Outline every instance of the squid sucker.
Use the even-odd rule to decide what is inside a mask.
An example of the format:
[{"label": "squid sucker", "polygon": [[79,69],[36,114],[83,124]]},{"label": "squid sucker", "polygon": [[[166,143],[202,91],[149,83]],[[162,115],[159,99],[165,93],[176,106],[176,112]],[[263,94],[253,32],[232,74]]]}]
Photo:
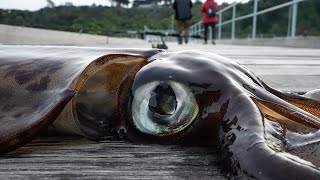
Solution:
[{"label": "squid sucker", "polygon": [[0,50],[0,72],[1,76],[0,91],[0,153],[4,154],[25,145],[42,132],[49,131],[60,133],[80,135],[93,140],[103,139],[112,136],[135,142],[203,146],[219,146],[222,166],[232,177],[241,178],[274,179],[320,179],[320,90],[310,91],[303,95],[277,90],[267,85],[248,69],[234,61],[216,54],[199,51],[173,51],[133,49],[115,49],[63,46],[19,46],[1,45]]}]

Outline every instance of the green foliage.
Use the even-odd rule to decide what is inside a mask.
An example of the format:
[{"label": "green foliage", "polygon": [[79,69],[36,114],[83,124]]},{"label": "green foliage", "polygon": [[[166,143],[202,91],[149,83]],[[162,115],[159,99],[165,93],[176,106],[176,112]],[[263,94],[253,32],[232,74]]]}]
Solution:
[{"label": "green foliage", "polygon": [[77,7],[73,6],[60,6],[52,8],[44,8],[34,12],[15,10],[0,10],[0,23],[4,24],[52,29],[56,30],[79,31],[95,34],[104,34],[116,31],[137,30],[143,30],[145,25],[153,29],[168,29],[171,22],[173,11],[171,8],[160,6],[156,8],[147,9],[143,8],[129,8],[113,7],[91,6],[92,7],[84,6]]},{"label": "green foliage", "polygon": [[[69,31],[90,33],[93,34],[107,34],[118,33],[130,30],[143,30],[145,25],[152,29],[166,30],[171,28],[172,22],[172,16],[174,12],[170,5],[171,0],[157,0],[158,4],[163,4],[153,8],[138,8],[140,7],[124,8],[121,6],[110,7],[96,6],[82,6],[78,7],[70,5],[66,6],[48,7],[33,12],[16,10],[0,10],[0,23],[5,24],[32,27]],[[309,0],[298,4],[297,34],[302,34],[307,32],[310,35],[320,35],[320,0]],[[289,7],[258,16],[257,23],[257,35],[262,34],[265,36],[286,36],[288,28]],[[246,37],[251,36],[252,18],[247,19],[236,22],[236,37]],[[252,0],[247,3],[237,5],[237,17],[252,13],[253,9],[253,2]],[[259,0],[259,10],[266,9],[276,5],[290,1],[291,0]],[[198,1],[193,5],[192,12],[192,24],[201,20],[202,15],[200,11],[202,3]],[[227,25],[222,28],[222,37],[230,37],[230,25]],[[231,9],[223,13],[223,21],[231,19],[232,13]],[[125,0],[120,1],[113,1],[124,5],[128,2]],[[229,4],[223,4],[220,7],[221,10]]]}]

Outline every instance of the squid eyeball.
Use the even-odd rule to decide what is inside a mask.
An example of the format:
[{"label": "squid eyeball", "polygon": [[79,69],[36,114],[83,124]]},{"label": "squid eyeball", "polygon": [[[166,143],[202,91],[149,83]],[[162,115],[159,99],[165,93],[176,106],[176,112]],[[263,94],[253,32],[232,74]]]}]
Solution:
[{"label": "squid eyeball", "polygon": [[197,116],[199,111],[199,107],[193,94],[189,88],[185,85],[181,83],[173,81],[154,81],[143,85],[138,88],[134,93],[131,106],[131,110],[133,122],[135,127],[140,131],[147,134],[154,135],[163,136],[176,133],[181,131],[190,125]]}]

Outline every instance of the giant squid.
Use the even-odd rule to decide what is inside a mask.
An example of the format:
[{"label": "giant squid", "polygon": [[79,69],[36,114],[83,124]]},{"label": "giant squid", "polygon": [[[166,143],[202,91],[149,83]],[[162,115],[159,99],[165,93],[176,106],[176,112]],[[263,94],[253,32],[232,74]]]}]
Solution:
[{"label": "giant squid", "polygon": [[114,136],[134,142],[204,146],[218,145],[223,165],[234,177],[248,177],[262,179],[320,179],[320,89],[301,94],[280,91],[269,86],[247,68],[230,59],[211,53],[199,51],[173,51],[133,49],[115,49],[63,46],[2,46],[0,48],[0,153],[3,154],[14,150],[28,143],[44,131],[49,130],[59,133],[74,134],[94,140],[102,139],[108,136]]}]

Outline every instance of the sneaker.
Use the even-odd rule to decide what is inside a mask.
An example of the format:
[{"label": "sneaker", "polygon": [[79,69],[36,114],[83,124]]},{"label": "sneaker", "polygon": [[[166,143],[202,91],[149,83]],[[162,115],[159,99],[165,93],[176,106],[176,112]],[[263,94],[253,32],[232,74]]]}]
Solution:
[{"label": "sneaker", "polygon": [[182,44],[182,37],[179,36],[178,39],[178,44]]},{"label": "sneaker", "polygon": [[188,44],[188,37],[185,37],[185,43]]},{"label": "sneaker", "polygon": [[206,42],[205,40],[204,44],[208,44],[207,40]]},{"label": "sneaker", "polygon": [[216,44],[214,40],[212,40],[212,44],[215,45]]}]

